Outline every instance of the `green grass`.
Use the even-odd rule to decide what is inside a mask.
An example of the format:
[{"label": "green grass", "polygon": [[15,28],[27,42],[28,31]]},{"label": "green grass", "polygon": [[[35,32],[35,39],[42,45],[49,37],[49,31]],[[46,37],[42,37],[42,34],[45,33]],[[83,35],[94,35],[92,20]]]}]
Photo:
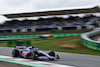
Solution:
[{"label": "green grass", "polygon": [[[74,53],[83,54],[96,55],[100,55],[100,52],[99,51],[95,51],[90,49],[86,47],[81,44],[81,38],[79,36],[76,36],[72,37],[65,37],[52,39],[48,40],[38,41],[33,41],[32,44],[36,47],[42,50],[52,50],[61,52],[65,52]],[[59,46],[62,45],[64,44],[68,45],[67,44],[71,45],[75,45],[78,47],[73,48],[67,47],[63,47]]]},{"label": "green grass", "polygon": [[[33,39],[27,39],[32,41],[32,45],[36,46],[35,47],[40,49],[41,50],[48,50],[46,51],[51,50],[61,52],[75,53],[82,54],[95,55],[99,55],[100,57],[100,52],[99,51],[95,51],[86,47],[81,44],[81,40],[80,36],[75,36],[71,37],[63,37],[55,38],[51,38],[47,40],[46,39],[42,40],[36,41]],[[6,48],[6,45],[7,41],[2,41],[1,43],[0,41],[0,46],[5,46]],[[66,46],[61,46],[64,45]],[[71,46],[73,47],[70,47]]]},{"label": "green grass", "polygon": [[0,41],[0,46],[7,47],[7,41]]}]

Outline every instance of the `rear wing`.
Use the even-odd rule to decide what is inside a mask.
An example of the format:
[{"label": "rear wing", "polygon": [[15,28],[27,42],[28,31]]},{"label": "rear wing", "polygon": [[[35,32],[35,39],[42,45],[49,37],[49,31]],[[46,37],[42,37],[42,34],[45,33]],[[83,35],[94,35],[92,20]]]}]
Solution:
[{"label": "rear wing", "polygon": [[17,49],[26,49],[26,46],[16,46]]}]

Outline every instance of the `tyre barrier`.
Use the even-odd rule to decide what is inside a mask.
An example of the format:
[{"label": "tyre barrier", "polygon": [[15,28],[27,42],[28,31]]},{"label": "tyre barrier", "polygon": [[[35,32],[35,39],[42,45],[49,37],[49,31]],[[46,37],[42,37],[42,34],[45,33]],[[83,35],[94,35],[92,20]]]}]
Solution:
[{"label": "tyre barrier", "polygon": [[82,34],[81,36],[82,42],[83,45],[91,49],[95,50],[100,51],[100,42],[92,40],[93,39],[89,38],[97,35],[100,34],[100,29],[98,28],[96,28],[96,29],[90,32]]}]

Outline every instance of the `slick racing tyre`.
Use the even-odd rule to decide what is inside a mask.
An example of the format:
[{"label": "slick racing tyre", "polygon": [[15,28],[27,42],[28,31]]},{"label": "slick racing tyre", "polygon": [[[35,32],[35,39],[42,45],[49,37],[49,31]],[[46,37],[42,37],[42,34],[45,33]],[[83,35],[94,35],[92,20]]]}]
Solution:
[{"label": "slick racing tyre", "polygon": [[15,57],[19,57],[19,50],[15,49],[12,51],[12,56]]},{"label": "slick racing tyre", "polygon": [[34,60],[35,58],[35,53],[33,52],[31,52],[31,59]]},{"label": "slick racing tyre", "polygon": [[17,57],[22,58],[22,57],[21,53],[23,52],[19,52],[19,56]]},{"label": "slick racing tyre", "polygon": [[56,59],[60,59],[58,54],[56,58]]},{"label": "slick racing tyre", "polygon": [[55,57],[55,52],[53,51],[51,51],[47,54],[54,57]]}]

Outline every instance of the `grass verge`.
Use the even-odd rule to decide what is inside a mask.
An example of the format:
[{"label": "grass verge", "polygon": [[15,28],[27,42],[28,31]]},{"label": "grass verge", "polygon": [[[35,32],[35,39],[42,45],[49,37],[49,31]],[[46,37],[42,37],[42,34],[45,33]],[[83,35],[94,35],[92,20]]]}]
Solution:
[{"label": "grass verge", "polygon": [[[75,53],[82,54],[95,55],[96,55],[100,56],[100,52],[99,51],[95,51],[86,47],[81,44],[81,40],[80,36],[75,36],[71,37],[67,37],[53,38],[46,40],[47,39],[36,41],[35,41],[31,39],[28,39],[32,41],[32,45],[36,46],[35,47],[40,49],[41,50],[48,50],[46,51],[51,50],[61,52]],[[2,41],[1,43],[0,41],[0,46],[2,46],[6,47],[6,42],[8,41]]]}]

